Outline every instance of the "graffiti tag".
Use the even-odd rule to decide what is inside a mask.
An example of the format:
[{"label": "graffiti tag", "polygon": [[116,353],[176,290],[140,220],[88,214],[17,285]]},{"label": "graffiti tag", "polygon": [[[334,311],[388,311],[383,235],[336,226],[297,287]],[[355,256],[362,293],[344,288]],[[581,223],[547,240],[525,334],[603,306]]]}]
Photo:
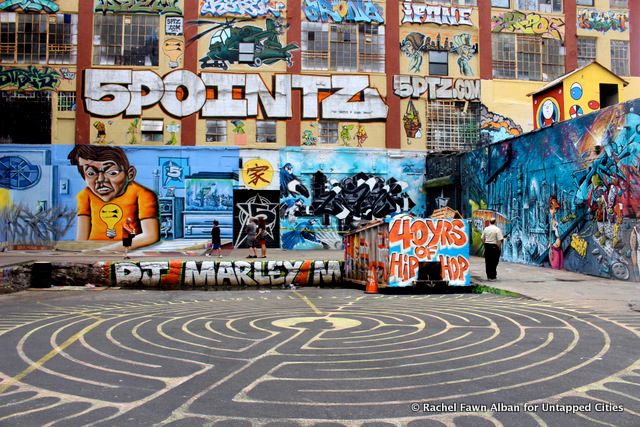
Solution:
[{"label": "graffiti tag", "polygon": [[67,68],[62,68],[58,70],[62,78],[66,80],[74,80],[76,77],[76,72],[73,72],[71,71]]},{"label": "graffiti tag", "polygon": [[95,5],[94,12],[103,14],[108,12],[115,13],[157,13],[163,15],[182,15],[182,10],[178,7],[179,0],[150,0],[139,2],[141,1],[125,0],[95,0]]},{"label": "graffiti tag", "polygon": [[27,69],[19,68],[12,68],[6,69],[0,65],[0,89],[14,87],[18,90],[33,89],[38,91],[45,90],[56,90],[60,83],[61,74],[53,69],[47,67],[43,68],[37,68],[31,65]]},{"label": "graffiti tag", "polygon": [[450,7],[435,5],[428,5],[424,3],[415,3],[412,1],[405,1],[403,4],[403,15],[402,23],[419,23],[455,26],[465,25],[466,26],[472,26],[473,24],[471,20],[472,8],[466,8]]},{"label": "graffiti tag", "polygon": [[585,257],[587,253],[588,246],[588,242],[577,234],[573,234],[572,237],[571,242],[571,246],[581,257]]},{"label": "graffiti tag", "polygon": [[476,79],[459,79],[435,77],[407,76],[408,75],[394,75],[394,94],[402,98],[410,97],[417,98],[426,93],[429,99],[447,99],[470,100],[479,100],[480,96],[480,80]]},{"label": "graffiti tag", "polygon": [[442,279],[447,280],[452,284],[468,284],[469,276],[469,267],[468,252],[469,240],[466,223],[462,220],[445,220],[410,218],[399,218],[392,222],[389,229],[390,267],[390,282],[398,282],[405,283],[412,279],[415,279],[421,262],[431,262],[440,261]]},{"label": "graffiti tag", "polygon": [[559,40],[563,40],[563,33],[561,28],[565,25],[564,21],[560,18],[554,17],[548,17],[542,16],[536,13],[532,13],[526,14],[519,11],[515,11],[492,17],[492,32],[501,33],[501,32],[534,35],[541,35]]},{"label": "graffiti tag", "polygon": [[578,28],[605,33],[611,30],[612,31],[625,32],[628,28],[629,17],[627,12],[619,11],[601,11],[590,9],[583,9],[578,11],[577,18]]},{"label": "graffiti tag", "polygon": [[324,0],[304,0],[304,12],[308,20],[312,22],[333,22],[337,23],[348,22],[384,23],[381,8],[370,0],[340,0],[336,1]]},{"label": "graffiti tag", "polygon": [[55,13],[59,11],[59,6],[54,1],[46,0],[3,0],[0,4],[0,10],[13,11],[20,10],[20,9],[27,13],[35,12],[36,13],[42,12],[51,13]]},{"label": "graffiti tag", "polygon": [[291,285],[304,286],[317,286],[325,284],[336,284],[342,280],[342,263],[338,261],[298,260],[300,261],[272,261],[262,262],[228,261],[219,262],[209,261],[198,261],[122,262],[118,262],[111,265],[112,286],[173,289],[188,288],[204,289],[222,286],[287,286]]},{"label": "graffiti tag", "polygon": [[285,8],[285,4],[279,1],[265,0],[237,0],[233,1],[225,0],[200,0],[200,16],[219,16],[234,15],[249,16],[253,18],[265,16],[270,14],[275,17],[279,17]]},{"label": "graffiti tag", "polygon": [[[200,111],[203,117],[233,117],[240,118],[257,116],[259,102],[264,108],[265,116],[272,118],[290,118],[292,114],[292,89],[302,89],[303,118],[365,120],[386,118],[388,109],[377,89],[369,87],[369,75],[346,75],[320,76],[283,74],[274,76],[273,94],[266,86],[259,74],[202,73],[198,76],[189,70],[174,70],[162,78],[151,71],[87,69],[84,75],[85,80],[83,96],[88,113],[103,116],[116,116],[126,111],[126,116],[140,116],[143,108],[160,103],[167,112],[176,117],[184,117]],[[321,101],[321,114],[318,103],[318,94],[321,89],[333,92]],[[245,99],[236,99],[233,92],[236,87],[244,87]],[[215,87],[218,94],[217,99],[207,99],[207,87]],[[179,97],[176,93],[181,86],[187,88],[187,97]],[[352,97],[362,92],[361,101],[352,101]]]}]

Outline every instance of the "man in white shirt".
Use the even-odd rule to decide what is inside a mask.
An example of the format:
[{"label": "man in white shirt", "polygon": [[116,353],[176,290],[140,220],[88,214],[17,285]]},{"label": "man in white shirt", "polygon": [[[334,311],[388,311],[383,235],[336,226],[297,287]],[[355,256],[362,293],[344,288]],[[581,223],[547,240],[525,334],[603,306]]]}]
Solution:
[{"label": "man in white shirt", "polygon": [[482,233],[482,240],[484,244],[484,249],[486,274],[489,281],[493,281],[497,280],[497,268],[500,258],[503,240],[503,236],[500,228],[495,225],[496,221],[496,218],[491,218],[489,226],[485,227]]}]

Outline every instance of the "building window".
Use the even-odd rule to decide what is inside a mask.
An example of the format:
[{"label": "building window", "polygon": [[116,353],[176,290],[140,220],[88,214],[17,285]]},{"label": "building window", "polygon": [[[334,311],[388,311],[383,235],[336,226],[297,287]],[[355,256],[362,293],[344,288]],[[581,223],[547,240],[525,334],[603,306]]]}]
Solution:
[{"label": "building window", "polygon": [[62,112],[65,111],[76,111],[76,93],[72,91],[60,91],[57,93],[58,99],[58,103],[57,110]]},{"label": "building window", "polygon": [[444,51],[429,51],[429,75],[435,75],[448,76],[448,52]]},{"label": "building window", "polygon": [[100,14],[95,16],[93,45],[94,49],[93,65],[121,65],[144,66],[158,66],[159,43],[158,39],[159,15],[132,15]]},{"label": "building window", "polygon": [[163,141],[163,120],[148,120],[142,119],[141,125],[142,141],[145,142],[158,143]]},{"label": "building window", "polygon": [[516,8],[522,10],[531,10],[543,12],[562,12],[562,0],[516,0]]},{"label": "building window", "polygon": [[613,8],[628,8],[628,0],[610,0],[610,7]]},{"label": "building window", "polygon": [[618,75],[623,76],[629,76],[629,59],[628,48],[629,42],[622,40],[611,40],[611,68],[612,72]]},{"label": "building window", "polygon": [[339,123],[334,121],[319,121],[318,124],[319,133],[318,144],[337,144],[339,135],[338,128]]},{"label": "building window", "polygon": [[302,22],[302,70],[352,71],[373,72],[384,72],[385,62],[385,29],[384,25],[360,24],[334,24],[307,22]]},{"label": "building window", "polygon": [[594,6],[594,0],[576,0],[576,5],[581,6]]},{"label": "building window", "polygon": [[480,102],[448,101],[426,101],[427,119],[427,150],[434,151],[468,151],[474,149],[479,142],[480,137],[479,126],[481,119],[480,113],[481,111]]},{"label": "building window", "polygon": [[277,139],[277,122],[269,120],[258,120],[256,123],[256,143],[276,143]]},{"label": "building window", "polygon": [[0,13],[0,55],[2,63],[39,64],[75,64],[77,59],[77,15],[67,14],[57,14],[51,15],[35,14]]},{"label": "building window", "polygon": [[510,0],[491,0],[491,5],[492,7],[503,8],[510,8]]},{"label": "building window", "polygon": [[206,120],[206,142],[221,142],[223,143],[227,141],[227,122],[224,120]]},{"label": "building window", "polygon": [[550,81],[563,74],[564,68],[564,52],[560,41],[541,37],[509,34],[492,34],[493,60],[493,77],[497,78],[540,81]]},{"label": "building window", "polygon": [[578,66],[581,67],[586,65],[596,60],[596,53],[597,37],[585,37],[579,36],[577,39],[577,52]]}]

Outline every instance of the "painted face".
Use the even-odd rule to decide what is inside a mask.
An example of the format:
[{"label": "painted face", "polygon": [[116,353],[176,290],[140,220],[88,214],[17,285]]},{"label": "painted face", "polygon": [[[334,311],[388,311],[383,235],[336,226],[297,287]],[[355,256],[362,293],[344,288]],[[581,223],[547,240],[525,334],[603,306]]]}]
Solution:
[{"label": "painted face", "polygon": [[553,103],[548,100],[543,103],[542,108],[542,113],[544,118],[546,119],[550,119],[553,117],[554,109]]},{"label": "painted face", "polygon": [[78,161],[79,166],[83,169],[85,180],[89,189],[97,196],[105,202],[110,201],[124,193],[129,182],[129,171],[125,171],[117,164],[113,160],[101,161],[86,160],[80,157]]}]

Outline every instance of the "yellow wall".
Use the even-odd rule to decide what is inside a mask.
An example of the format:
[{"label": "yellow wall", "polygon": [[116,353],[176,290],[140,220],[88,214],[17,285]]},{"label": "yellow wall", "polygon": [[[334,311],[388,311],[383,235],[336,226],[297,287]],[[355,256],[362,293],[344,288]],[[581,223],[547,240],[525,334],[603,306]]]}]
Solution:
[{"label": "yellow wall", "polygon": [[[624,91],[622,82],[610,73],[595,64],[593,64],[574,74],[566,78],[563,83],[564,107],[564,116],[561,120],[567,120],[572,118],[570,114],[571,106],[575,105],[582,108],[583,114],[587,114],[600,109],[600,84],[614,84],[618,85],[619,102],[623,100],[623,95]],[[577,99],[573,97],[576,93],[572,91],[574,84],[580,85],[582,96]],[[593,108],[589,105],[592,100],[598,102],[598,108]]]},{"label": "yellow wall", "polygon": [[483,80],[481,88],[482,98],[483,104],[491,111],[511,119],[517,124],[521,126],[524,132],[528,132],[534,129],[532,99],[528,94],[536,91],[546,84],[545,82],[514,81],[510,80]]}]

